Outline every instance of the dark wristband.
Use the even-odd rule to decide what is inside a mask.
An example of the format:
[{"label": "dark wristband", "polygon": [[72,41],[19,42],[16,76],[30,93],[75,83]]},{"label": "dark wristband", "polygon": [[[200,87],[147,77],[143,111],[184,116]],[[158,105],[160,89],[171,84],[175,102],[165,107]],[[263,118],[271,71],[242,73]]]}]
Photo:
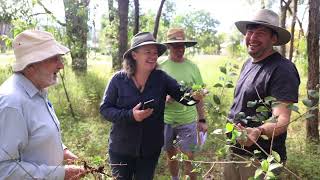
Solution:
[{"label": "dark wristband", "polygon": [[206,119],[202,118],[203,119],[198,119],[198,122],[205,123],[206,123]]}]

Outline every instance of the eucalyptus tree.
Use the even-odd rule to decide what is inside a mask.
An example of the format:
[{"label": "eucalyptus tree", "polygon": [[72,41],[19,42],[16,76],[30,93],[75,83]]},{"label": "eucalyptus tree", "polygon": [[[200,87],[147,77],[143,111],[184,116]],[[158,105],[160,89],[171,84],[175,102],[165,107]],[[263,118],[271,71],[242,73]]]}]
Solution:
[{"label": "eucalyptus tree", "polygon": [[[7,44],[11,44],[5,42],[10,42],[10,36],[17,34],[23,30],[25,29],[20,29],[20,27],[14,27],[17,29],[13,29],[14,24],[14,21],[19,20],[25,22],[22,24],[26,24],[32,25],[31,17],[31,13],[32,5],[28,0],[10,0],[12,1],[4,0],[0,0],[0,50],[3,54],[6,50],[7,46]],[[27,26],[24,27],[28,27],[28,25]]]},{"label": "eucalyptus tree", "polygon": [[308,77],[307,88],[309,92],[315,92],[313,93],[308,93],[309,97],[313,104],[316,108],[309,111],[315,116],[307,120],[307,139],[319,143],[319,115],[318,117],[319,111],[319,55],[319,45],[320,23],[320,0],[309,0],[309,16],[308,33],[307,37],[308,65]]},{"label": "eucalyptus tree", "polygon": [[72,69],[77,72],[87,72],[87,47],[88,27],[87,22],[88,24],[88,7],[90,0],[80,0],[76,1],[72,0],[63,0],[65,8],[65,12],[66,30],[68,47],[69,47],[71,51],[72,65]]},{"label": "eucalyptus tree", "polygon": [[122,56],[127,49],[128,41],[128,18],[129,4],[129,0],[118,0],[118,10],[119,22],[118,33],[119,31],[118,37],[119,41],[118,52],[118,57],[117,59],[113,59],[113,68],[115,69],[119,69],[121,68]]},{"label": "eucalyptus tree", "polygon": [[203,53],[210,54],[214,52],[214,46],[216,46],[216,43],[220,43],[220,41],[215,40],[217,31],[216,29],[219,24],[219,21],[213,18],[210,14],[211,13],[201,10],[197,10],[199,11],[191,11],[187,13],[180,15],[176,16],[173,21],[172,26],[175,26],[184,28],[188,39],[193,39],[198,41],[197,51],[200,52],[200,49],[212,49],[208,52]]}]

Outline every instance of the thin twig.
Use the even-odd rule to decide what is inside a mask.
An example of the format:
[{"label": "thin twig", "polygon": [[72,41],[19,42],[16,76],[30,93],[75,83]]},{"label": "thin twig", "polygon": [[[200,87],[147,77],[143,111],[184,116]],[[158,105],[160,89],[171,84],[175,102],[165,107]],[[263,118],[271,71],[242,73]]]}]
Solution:
[{"label": "thin twig", "polygon": [[65,93],[68,103],[71,113],[72,117],[76,120],[76,117],[73,109],[72,104],[69,97],[66,87],[65,86],[64,77],[59,71],[59,75],[60,75],[63,87]]}]

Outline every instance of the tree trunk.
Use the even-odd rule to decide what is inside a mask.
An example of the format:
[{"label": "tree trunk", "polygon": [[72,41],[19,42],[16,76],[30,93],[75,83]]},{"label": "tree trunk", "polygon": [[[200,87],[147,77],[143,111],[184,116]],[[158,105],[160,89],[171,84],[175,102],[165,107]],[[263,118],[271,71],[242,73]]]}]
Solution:
[{"label": "tree trunk", "polygon": [[5,41],[2,36],[4,35],[10,37],[10,35],[11,25],[5,22],[0,22],[0,51],[1,53],[5,53],[7,49],[7,47]]},{"label": "tree trunk", "polygon": [[119,0],[118,3],[119,24],[119,43],[118,54],[118,58],[113,61],[113,68],[116,69],[120,69],[121,67],[122,57],[126,50],[127,50],[128,38],[128,16],[129,0]]},{"label": "tree trunk", "polygon": [[295,37],[294,39],[295,31],[295,26],[297,18],[297,1],[299,0],[293,0],[293,9],[292,16],[291,31],[291,39],[290,43],[289,56],[289,60],[292,61],[294,48],[294,41]]},{"label": "tree trunk", "polygon": [[[318,88],[316,87],[319,82],[319,39],[320,27],[319,29],[320,23],[319,24],[320,18],[320,10],[319,12],[320,5],[320,1],[318,0],[309,0],[309,21],[308,28],[307,43],[308,65],[308,76],[307,89],[318,90]],[[308,120],[307,121],[307,140],[317,142],[319,142],[319,128],[318,130],[319,123],[318,116],[319,110],[317,107],[317,109],[310,112],[311,113],[315,115],[315,118]],[[309,96],[309,100],[310,98],[314,103],[318,104],[318,98],[313,98]]]},{"label": "tree trunk", "polygon": [[139,31],[139,0],[134,0],[135,13],[134,16],[134,26],[133,35],[137,34]]},{"label": "tree trunk", "polygon": [[77,72],[87,72],[87,41],[88,27],[87,23],[88,19],[88,10],[89,0],[81,0],[77,1],[69,0],[64,0],[65,11],[66,21],[66,31],[68,43],[70,50],[72,61],[72,69]]},{"label": "tree trunk", "polygon": [[[287,2],[284,0],[280,0],[281,15],[280,18],[280,25],[282,28],[286,28],[286,23],[287,11],[291,2],[291,0],[288,0]],[[280,46],[280,54],[283,54],[281,55],[286,56],[286,47],[287,46],[284,45]]]},{"label": "tree trunk", "polygon": [[159,23],[161,15],[162,10],[165,0],[161,0],[161,1],[157,14],[155,21],[155,23],[153,35],[156,40],[157,37],[158,30],[159,26]]},{"label": "tree trunk", "polygon": [[113,5],[113,0],[108,0],[108,12],[109,22],[112,22],[114,20],[115,16],[115,11]]}]

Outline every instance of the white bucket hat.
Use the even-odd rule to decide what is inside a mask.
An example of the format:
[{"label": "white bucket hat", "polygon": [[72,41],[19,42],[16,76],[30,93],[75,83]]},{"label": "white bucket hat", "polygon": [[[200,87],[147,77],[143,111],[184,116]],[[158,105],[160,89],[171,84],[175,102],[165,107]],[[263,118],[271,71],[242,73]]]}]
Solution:
[{"label": "white bucket hat", "polygon": [[283,28],[279,26],[279,16],[274,12],[270,10],[266,9],[261,9],[255,14],[251,20],[245,21],[239,21],[235,22],[235,24],[239,31],[244,35],[246,34],[247,26],[247,25],[252,24],[257,24],[265,26],[272,29],[273,30],[277,33],[278,37],[278,41],[274,44],[275,46],[282,45],[283,45],[289,42],[291,38],[291,36],[290,32]]},{"label": "white bucket hat", "polygon": [[16,59],[12,67],[14,72],[18,72],[21,71],[30,64],[42,61],[51,57],[58,55],[63,55],[71,51],[66,47],[60,44],[56,41],[51,33],[45,31],[35,30],[25,30],[16,37],[13,41],[13,48]]}]

